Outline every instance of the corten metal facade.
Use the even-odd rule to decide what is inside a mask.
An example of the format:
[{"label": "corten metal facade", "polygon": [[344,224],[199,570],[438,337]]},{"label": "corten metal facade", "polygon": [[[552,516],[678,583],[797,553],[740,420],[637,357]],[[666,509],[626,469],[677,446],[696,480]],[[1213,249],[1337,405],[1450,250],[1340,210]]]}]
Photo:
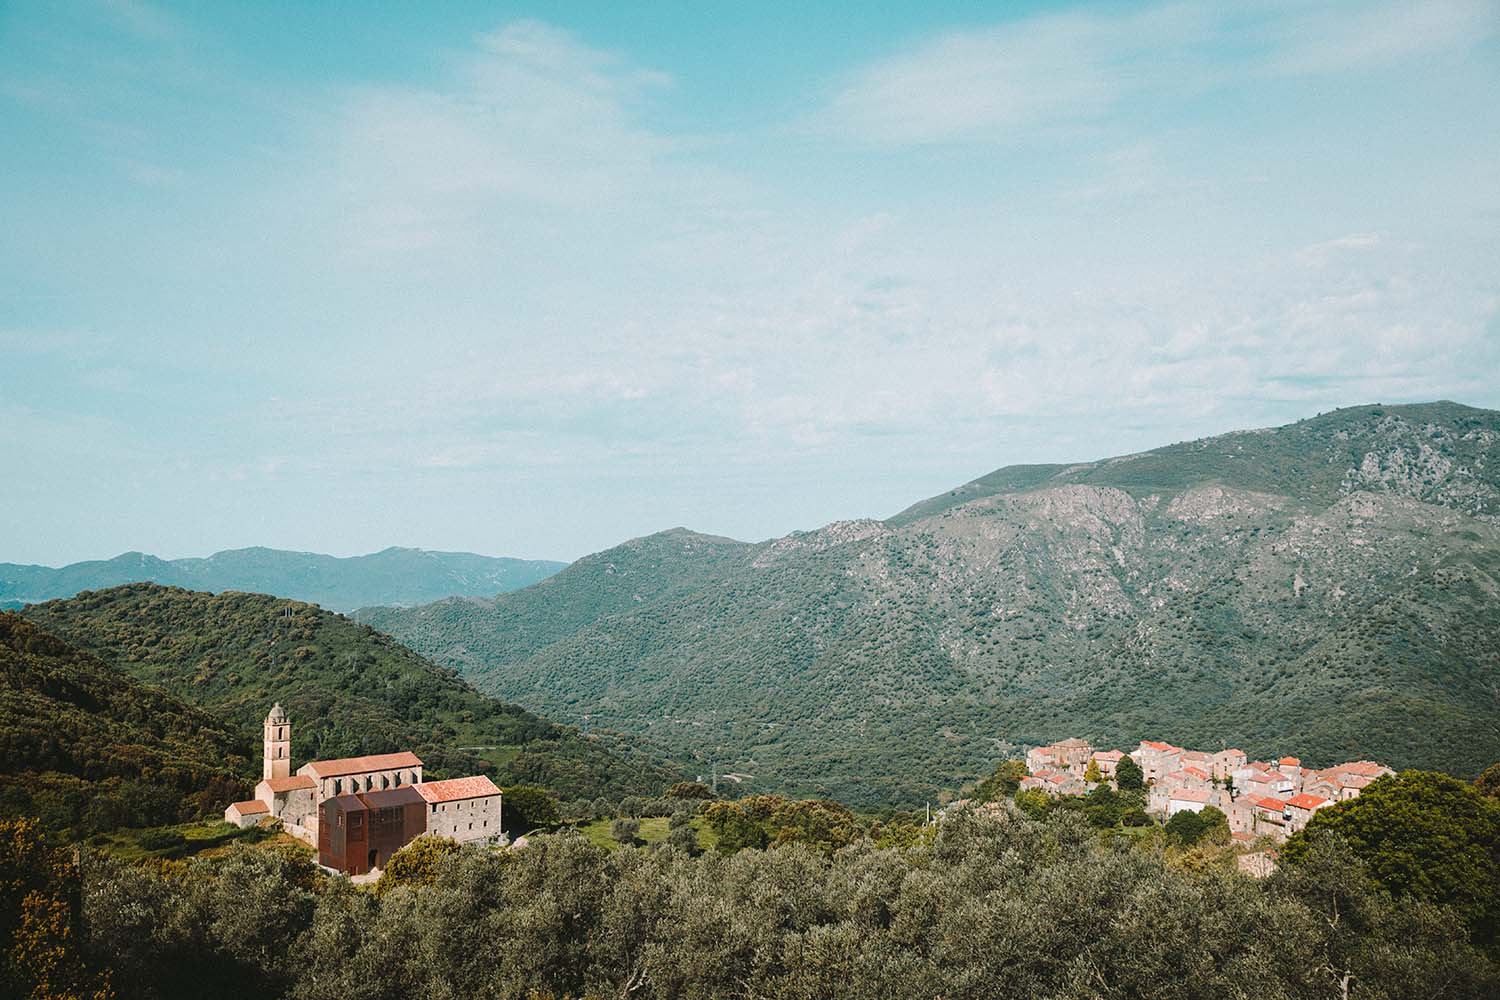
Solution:
[{"label": "corten metal facade", "polygon": [[319,864],[353,875],[364,874],[375,868],[383,868],[394,853],[426,830],[426,802],[412,786],[391,790],[338,796],[325,800],[320,806],[319,837]]}]

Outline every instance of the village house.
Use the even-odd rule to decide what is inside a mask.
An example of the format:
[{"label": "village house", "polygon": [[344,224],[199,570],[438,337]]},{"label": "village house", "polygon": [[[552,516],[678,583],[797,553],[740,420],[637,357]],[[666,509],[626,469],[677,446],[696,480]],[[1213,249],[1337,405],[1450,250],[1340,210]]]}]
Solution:
[{"label": "village house", "polygon": [[1087,741],[1076,738],[1069,738],[1048,746],[1035,748],[1027,753],[1026,762],[1028,770],[1034,774],[1043,771],[1058,771],[1068,773],[1078,778],[1082,778],[1094,749]]},{"label": "village house", "polygon": [[1243,751],[1236,749],[1225,749],[1211,755],[1210,773],[1215,779],[1223,780],[1230,777],[1235,770],[1246,765],[1248,758]]},{"label": "village house", "polygon": [[250,800],[241,802],[232,803],[225,811],[224,816],[225,821],[242,828],[252,826],[268,815],[269,811],[265,804],[258,800]]},{"label": "village house", "polygon": [[1106,782],[1114,782],[1116,775],[1116,769],[1121,759],[1125,756],[1121,751],[1115,750],[1095,751],[1091,756],[1090,760],[1097,765],[1102,780]]},{"label": "village house", "polygon": [[1138,749],[1130,754],[1142,771],[1143,778],[1149,782],[1157,781],[1165,775],[1180,768],[1184,749],[1167,743],[1154,741],[1142,741]]},{"label": "village house", "polygon": [[1287,809],[1285,813],[1290,831],[1295,832],[1304,829],[1314,813],[1320,809],[1325,808],[1334,804],[1330,799],[1314,794],[1304,792],[1296,795],[1287,800]]}]

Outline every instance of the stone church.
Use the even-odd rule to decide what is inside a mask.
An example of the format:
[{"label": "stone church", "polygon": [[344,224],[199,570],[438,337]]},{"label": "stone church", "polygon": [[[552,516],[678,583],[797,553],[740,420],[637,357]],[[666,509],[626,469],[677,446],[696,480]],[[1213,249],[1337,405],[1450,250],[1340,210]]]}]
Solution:
[{"label": "stone church", "polygon": [[501,841],[502,793],[486,775],[424,783],[422,761],[410,751],[305,763],[292,775],[290,721],[278,702],[265,717],[263,733],[263,775],[253,800],[231,804],[225,812],[226,821],[247,827],[269,816],[280,820],[285,831],[318,849],[320,865],[350,874],[361,874],[383,867],[391,855],[417,836],[428,833],[464,843],[493,843]]}]

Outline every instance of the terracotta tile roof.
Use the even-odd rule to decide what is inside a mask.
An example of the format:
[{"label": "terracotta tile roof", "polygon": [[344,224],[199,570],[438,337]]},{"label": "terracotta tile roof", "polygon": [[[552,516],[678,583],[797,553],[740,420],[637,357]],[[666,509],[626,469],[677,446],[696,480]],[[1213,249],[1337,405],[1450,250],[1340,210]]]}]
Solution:
[{"label": "terracotta tile roof", "polygon": [[414,786],[419,794],[429,803],[435,803],[498,795],[500,791],[488,776],[479,775],[434,782],[422,783]]},{"label": "terracotta tile roof", "polygon": [[245,815],[270,812],[268,806],[264,803],[258,800],[249,800],[251,801],[236,802],[232,804],[230,808],[236,809],[241,815]]},{"label": "terracotta tile roof", "polygon": [[370,809],[401,807],[408,805],[423,805],[424,801],[416,789],[420,786],[412,785],[401,786],[401,787],[384,790],[359,793],[358,798]]},{"label": "terracotta tile roof", "polygon": [[1261,808],[1278,813],[1284,812],[1287,803],[1280,799],[1271,797],[1258,797],[1255,801],[1256,805]]},{"label": "terracotta tile roof", "polygon": [[1388,767],[1369,761],[1358,761],[1339,765],[1335,770],[1366,777],[1378,777],[1390,772]]},{"label": "terracotta tile roof", "polygon": [[318,778],[338,777],[353,774],[413,767],[419,767],[423,764],[416,755],[408,751],[404,752],[311,762],[305,766]]},{"label": "terracotta tile roof", "polygon": [[264,779],[261,783],[266,785],[272,793],[282,793],[294,790],[315,788],[317,783],[311,776],[295,775],[293,776]]},{"label": "terracotta tile roof", "polygon": [[1164,752],[1175,751],[1180,751],[1180,749],[1168,743],[1155,741],[1143,740],[1141,745]]},{"label": "terracotta tile roof", "polygon": [[1307,793],[1301,793],[1287,800],[1288,805],[1305,810],[1311,810],[1329,802],[1327,798]]},{"label": "terracotta tile roof", "polygon": [[1283,756],[1279,762],[1281,765],[1300,766],[1301,763],[1299,758],[1288,756]]},{"label": "terracotta tile roof", "polygon": [[1225,756],[1230,755],[1241,756],[1245,756],[1244,752],[1236,748],[1229,748],[1216,753],[1215,756]]},{"label": "terracotta tile roof", "polygon": [[1209,801],[1210,794],[1207,790],[1199,789],[1180,789],[1171,792],[1170,799],[1176,801],[1187,801],[1205,803]]},{"label": "terracotta tile roof", "polygon": [[1249,843],[1254,843],[1255,837],[1248,833],[1236,831],[1231,834],[1232,839],[1242,842]]},{"label": "terracotta tile roof", "polygon": [[1124,755],[1121,751],[1115,750],[1109,750],[1107,751],[1097,751],[1092,755],[1094,759],[1117,762],[1122,759]]},{"label": "terracotta tile roof", "polygon": [[1205,780],[1209,778],[1209,774],[1199,768],[1190,766],[1182,769],[1181,773]]}]

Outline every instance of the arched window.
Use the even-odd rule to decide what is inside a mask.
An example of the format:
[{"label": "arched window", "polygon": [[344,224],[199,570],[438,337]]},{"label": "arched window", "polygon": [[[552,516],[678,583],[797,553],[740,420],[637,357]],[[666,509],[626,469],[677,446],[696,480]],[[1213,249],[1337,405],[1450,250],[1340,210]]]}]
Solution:
[{"label": "arched window", "polygon": [[342,794],[342,779],[334,779],[334,794],[337,795]]}]

